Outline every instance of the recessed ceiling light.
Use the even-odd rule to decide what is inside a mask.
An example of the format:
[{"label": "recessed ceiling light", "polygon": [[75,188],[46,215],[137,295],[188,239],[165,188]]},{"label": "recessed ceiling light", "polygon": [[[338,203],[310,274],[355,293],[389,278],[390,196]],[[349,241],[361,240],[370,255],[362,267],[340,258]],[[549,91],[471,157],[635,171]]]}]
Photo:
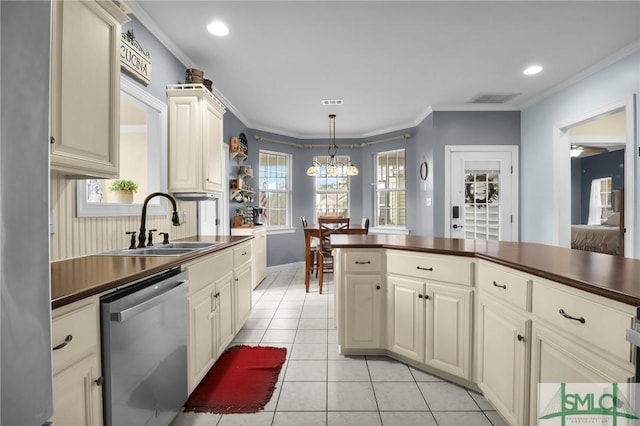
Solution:
[{"label": "recessed ceiling light", "polygon": [[229,34],[229,29],[223,22],[219,21],[215,21],[213,22],[207,26],[207,30],[212,34],[216,36],[225,36]]},{"label": "recessed ceiling light", "polygon": [[528,67],[523,71],[524,76],[525,75],[534,75],[540,73],[543,69],[543,67],[539,65],[532,65]]}]

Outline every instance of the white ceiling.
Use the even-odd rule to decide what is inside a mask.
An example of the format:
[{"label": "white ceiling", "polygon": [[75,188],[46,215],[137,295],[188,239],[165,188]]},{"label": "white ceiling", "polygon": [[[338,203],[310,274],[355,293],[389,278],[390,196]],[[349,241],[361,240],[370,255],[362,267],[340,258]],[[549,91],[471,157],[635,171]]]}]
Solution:
[{"label": "white ceiling", "polygon": [[[522,93],[500,109],[519,109],[558,86],[640,47],[640,2],[580,1],[556,2],[528,1],[467,2],[445,1],[202,1],[142,1],[131,4],[134,14],[188,66],[203,69],[206,77],[213,80],[217,93],[228,106],[250,128],[302,138],[323,138],[328,136],[328,114],[336,113],[336,138],[365,137],[415,126],[425,118],[431,109],[463,108],[489,109],[493,107],[467,104],[478,93]],[[215,19],[224,20],[231,33],[223,38],[211,36],[204,27]],[[522,69],[533,63],[544,65],[544,72],[535,76],[523,76]],[[344,98],[344,106],[322,107],[321,98]]]}]

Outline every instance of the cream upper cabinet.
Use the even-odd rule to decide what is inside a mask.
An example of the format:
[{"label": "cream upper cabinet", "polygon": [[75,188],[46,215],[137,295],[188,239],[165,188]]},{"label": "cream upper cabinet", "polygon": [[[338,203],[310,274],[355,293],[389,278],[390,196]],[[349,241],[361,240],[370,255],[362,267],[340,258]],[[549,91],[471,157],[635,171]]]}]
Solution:
[{"label": "cream upper cabinet", "polygon": [[50,160],[51,170],[73,176],[108,178],[119,176],[119,137],[120,51],[121,24],[129,20],[125,13],[111,1],[65,1],[60,0],[52,2],[51,114],[51,153]]},{"label": "cream upper cabinet", "polygon": [[79,425],[98,426],[102,424],[102,383],[100,363],[99,319],[98,304],[98,298],[89,298],[54,310],[52,316],[53,372],[53,407],[54,411],[52,419],[56,424],[67,425]]},{"label": "cream upper cabinet", "polygon": [[226,110],[224,106],[202,85],[168,85],[167,89],[169,122],[169,191],[175,194],[195,192],[200,193],[215,193],[220,194],[224,192],[225,160],[223,146],[223,116]]}]

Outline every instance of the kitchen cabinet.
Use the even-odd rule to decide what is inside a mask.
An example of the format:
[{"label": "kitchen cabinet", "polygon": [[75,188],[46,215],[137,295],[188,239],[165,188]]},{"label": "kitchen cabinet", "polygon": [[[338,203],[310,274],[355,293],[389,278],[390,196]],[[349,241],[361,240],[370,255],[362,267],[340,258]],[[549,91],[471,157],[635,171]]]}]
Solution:
[{"label": "kitchen cabinet", "polygon": [[413,360],[466,380],[471,380],[472,343],[473,273],[473,261],[461,258],[457,259],[446,256],[423,255],[394,251],[387,251],[387,274],[388,350]]},{"label": "kitchen cabinet", "polygon": [[589,293],[564,286],[548,280],[534,278],[533,283],[532,308],[533,318],[531,352],[531,397],[530,422],[536,422],[538,414],[537,387],[539,383],[549,382],[554,383],[602,383],[631,382],[634,376],[633,352],[632,347],[625,339],[624,329],[632,327],[634,321],[635,307],[614,301]]},{"label": "kitchen cabinet", "polygon": [[531,321],[526,315],[504,307],[504,303],[481,295],[478,317],[478,330],[479,336],[477,356],[479,368],[478,376],[479,386],[486,397],[510,424],[525,424],[528,405],[529,361],[530,335]]},{"label": "kitchen cabinet", "polygon": [[263,226],[256,227],[239,227],[231,228],[231,236],[248,236],[252,235],[254,237],[251,241],[252,255],[252,288],[255,289],[266,276],[267,272],[267,229]]},{"label": "kitchen cabinet", "polygon": [[337,322],[337,327],[342,330],[339,341],[341,353],[347,354],[354,350],[358,351],[364,349],[379,350],[383,347],[385,310],[384,305],[385,301],[384,254],[381,250],[352,250],[344,251],[337,249],[334,254],[342,260],[335,265],[336,293],[340,294],[337,300],[344,300],[344,304],[336,304],[335,310],[342,310],[338,316],[341,320]]},{"label": "kitchen cabinet", "polygon": [[233,278],[232,268],[233,254],[232,250],[226,250],[188,263],[183,266],[189,276],[188,305],[188,337],[187,342],[188,364],[188,391],[192,392],[209,370],[221,352],[231,340],[235,334],[235,329],[233,323],[233,297],[231,289]]},{"label": "kitchen cabinet", "polygon": [[52,3],[51,96],[51,121],[50,165],[52,171],[79,177],[108,178],[117,177],[119,172],[120,56],[121,25],[130,19],[113,1],[56,1]]},{"label": "kitchen cabinet", "polygon": [[100,362],[99,327],[99,310],[98,298],[90,298],[53,310],[52,317],[53,370],[53,403],[54,413],[51,421],[63,425],[86,425],[93,426],[102,424],[102,382]]},{"label": "kitchen cabinet", "polygon": [[480,261],[478,267],[479,272],[478,283],[479,290],[477,364],[479,386],[485,396],[498,410],[510,424],[525,424],[529,401],[530,351],[531,321],[530,317],[531,289],[532,281],[530,276],[488,262]]},{"label": "kitchen cabinet", "polygon": [[234,270],[235,290],[234,288],[236,313],[235,320],[235,329],[238,330],[244,325],[250,314],[252,306],[252,292],[253,288],[252,281],[252,271],[251,260],[252,256],[251,243],[247,242],[238,246],[233,250],[234,262]]},{"label": "kitchen cabinet", "polygon": [[199,193],[222,194],[224,190],[224,179],[226,175],[223,145],[223,116],[226,110],[223,104],[212,95],[203,85],[167,85],[168,102],[169,140],[169,192],[179,197],[181,193]]}]

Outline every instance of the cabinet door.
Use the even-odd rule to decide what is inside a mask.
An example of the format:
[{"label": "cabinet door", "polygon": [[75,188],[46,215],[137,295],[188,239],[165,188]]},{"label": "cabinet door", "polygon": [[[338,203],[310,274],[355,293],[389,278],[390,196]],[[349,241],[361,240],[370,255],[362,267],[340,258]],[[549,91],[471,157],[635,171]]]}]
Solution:
[{"label": "cabinet door", "polygon": [[265,231],[255,236],[253,241],[254,247],[255,247],[252,254],[255,268],[254,273],[255,277],[254,288],[258,286],[261,281],[266,277],[267,271],[267,252],[266,254],[267,246],[267,237]]},{"label": "cabinet door", "polygon": [[217,355],[215,322],[216,318],[216,305],[214,301],[215,292],[215,285],[211,284],[202,290],[189,297],[188,301],[189,319],[189,337],[188,342],[189,364],[189,378],[188,383],[190,392],[194,389],[210,368],[215,360]]},{"label": "cabinet door", "polygon": [[109,2],[85,1],[53,1],[52,52],[51,131],[52,137],[50,162],[52,170],[80,176],[109,178],[117,176],[119,171],[119,123],[120,63],[119,52],[121,32],[120,23],[129,20],[117,7]]},{"label": "cabinet door", "polygon": [[526,404],[528,397],[528,359],[529,347],[528,328],[531,321],[511,310],[501,308],[496,304],[483,301],[479,304],[479,341],[478,346],[479,368],[479,385],[485,396],[505,418],[509,424],[525,424]]},{"label": "cabinet door", "polygon": [[202,115],[198,111],[201,100],[194,96],[171,96],[169,100],[169,192],[193,191],[201,187],[202,175],[202,148],[201,144],[202,138]]},{"label": "cabinet door", "polygon": [[235,335],[234,322],[233,295],[232,293],[234,280],[232,272],[216,282],[216,292],[215,297],[217,305],[218,327],[217,355],[224,351]]},{"label": "cabinet door", "polygon": [[235,275],[236,315],[235,330],[238,331],[244,325],[250,314],[252,306],[252,275],[251,263],[249,262],[248,264],[237,269]]},{"label": "cabinet door", "polygon": [[536,425],[539,414],[536,398],[539,383],[607,383],[630,382],[634,375],[633,365],[616,362],[612,362],[610,356],[600,355],[590,346],[584,347],[563,336],[563,335],[539,324],[534,323],[532,329],[531,387],[531,408],[530,419]]},{"label": "cabinet door", "polygon": [[203,120],[203,167],[204,175],[203,177],[205,190],[219,193],[223,192],[223,183],[224,161],[222,137],[222,116],[211,104],[206,103]]},{"label": "cabinet door", "polygon": [[54,375],[54,382],[53,403],[54,415],[51,420],[56,424],[63,425],[80,425],[95,426],[102,425],[102,389],[95,382],[100,376],[98,356],[94,354],[78,362]]},{"label": "cabinet door", "polygon": [[388,327],[388,349],[398,354],[420,362],[424,362],[425,337],[424,332],[424,301],[425,285],[424,281],[392,275],[388,275],[388,292],[387,301],[388,311],[387,315]]},{"label": "cabinet door", "polygon": [[426,344],[425,363],[439,369],[463,378],[471,380],[471,316],[473,289],[427,284],[426,311]]},{"label": "cabinet door", "polygon": [[346,349],[355,348],[372,348],[376,349],[381,347],[382,301],[382,277],[378,275],[346,275],[344,279],[345,293],[345,339],[344,344]]}]

